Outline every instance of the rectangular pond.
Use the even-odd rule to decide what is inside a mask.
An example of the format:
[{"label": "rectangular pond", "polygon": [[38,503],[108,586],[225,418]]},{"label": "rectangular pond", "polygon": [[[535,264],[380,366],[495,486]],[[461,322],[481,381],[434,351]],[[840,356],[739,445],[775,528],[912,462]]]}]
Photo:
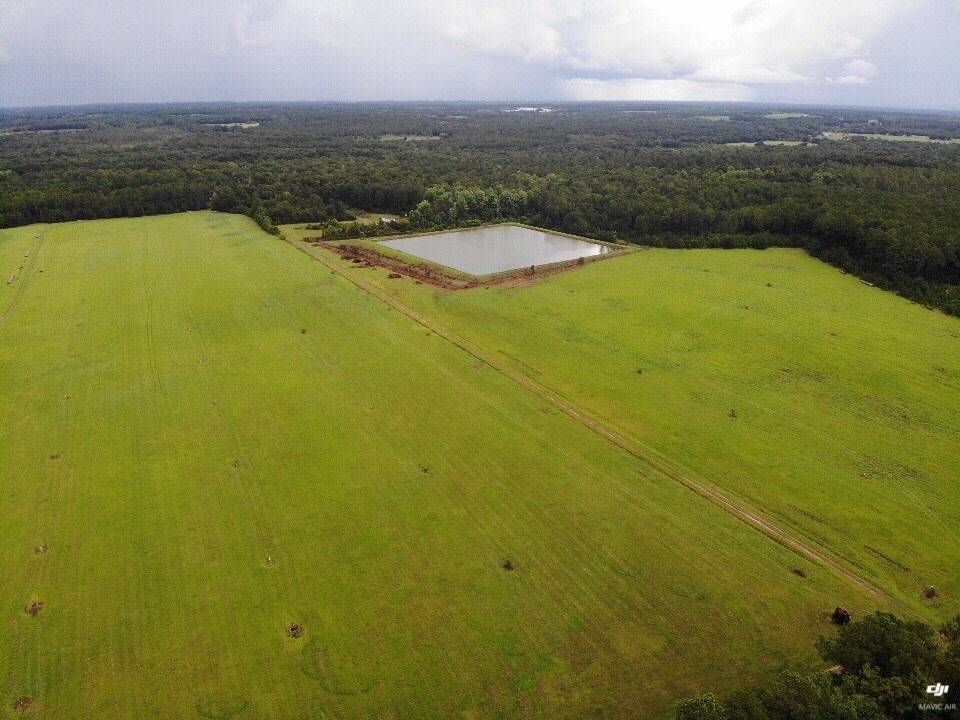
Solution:
[{"label": "rectangular pond", "polygon": [[473,275],[484,275],[522,268],[577,259],[612,252],[611,248],[599,244],[538,230],[509,225],[470,229],[384,241],[379,244],[411,255]]}]

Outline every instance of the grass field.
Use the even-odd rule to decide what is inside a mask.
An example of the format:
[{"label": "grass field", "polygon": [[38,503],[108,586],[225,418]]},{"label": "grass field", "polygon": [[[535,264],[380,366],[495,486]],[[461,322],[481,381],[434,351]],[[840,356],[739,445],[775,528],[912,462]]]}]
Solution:
[{"label": "grass field", "polygon": [[845,140],[855,138],[861,138],[897,142],[917,142],[940,143],[953,144],[960,143],[960,140],[955,139],[949,140],[936,140],[926,135],[901,135],[879,134],[856,133],[824,132],[823,137],[832,140]]},{"label": "grass field", "polygon": [[444,138],[442,136],[434,135],[404,135],[388,134],[386,135],[381,135],[380,140],[383,141],[401,141],[416,142],[440,140]]},{"label": "grass field", "polygon": [[[773,146],[805,146],[808,144],[803,141],[775,140],[765,140],[760,142],[764,145]],[[730,147],[753,147],[758,143],[752,142],[733,142],[731,143],[724,143],[725,146]]]},{"label": "grass field", "polygon": [[[879,605],[823,566],[804,560],[554,409],[512,381],[241,217],[208,213],[0,230],[0,271],[20,277],[0,290],[0,470],[5,516],[0,528],[0,717],[14,717],[13,702],[28,696],[34,718],[377,718],[657,717],[678,697],[741,683],[807,659],[835,604],[860,613]],[[596,264],[523,290],[435,294],[402,280],[393,289],[484,339],[667,450],[716,474],[734,461],[717,443],[736,436],[735,453],[745,453],[766,419],[753,404],[715,389],[743,358],[752,377],[768,365],[755,357],[775,300],[796,307],[795,283],[812,262],[790,254],[757,254],[767,268],[738,269],[740,254],[652,253]],[[900,363],[926,363],[917,386],[946,398],[956,390],[956,324],[841,280],[865,310],[889,307],[917,324],[919,360],[900,352]],[[906,543],[890,524],[870,530],[871,543],[912,565],[911,579],[939,581],[955,558],[949,532],[940,528],[943,569],[913,558],[930,536]],[[776,379],[810,411],[833,380],[814,383],[802,340],[810,327],[790,327],[783,340],[799,354]],[[786,484],[770,497],[789,495],[807,475],[772,471],[759,456],[749,466],[751,478]],[[931,446],[912,483],[952,499],[929,463],[953,451]],[[876,445],[901,425],[881,401],[864,400],[854,411],[880,420]],[[892,490],[879,499],[847,498],[867,522],[900,496]],[[940,442],[946,412],[926,408],[918,439]],[[730,322],[746,341],[741,354],[710,354]],[[475,330],[481,312],[497,320],[535,318],[540,327]],[[687,302],[667,306],[658,286],[672,278],[695,291]],[[850,332],[853,308],[835,312],[832,297],[816,308]],[[882,379],[886,369],[861,362],[850,370]],[[824,468],[831,458],[808,449],[809,463]],[[838,279],[811,272],[832,293]],[[755,286],[752,273],[771,278],[776,287]],[[689,379],[699,367],[709,367],[702,385]],[[741,408],[737,422],[724,415],[730,404]],[[587,289],[606,278],[601,292],[589,299]],[[861,332],[878,344],[882,328]],[[800,440],[775,437],[791,450]],[[949,512],[924,495],[935,513]]]},{"label": "grass field", "polygon": [[[828,550],[848,566],[885,588],[903,607],[933,620],[957,612],[960,580],[954,571],[960,560],[960,322],[864,284],[795,250],[763,251],[648,251],[577,269],[529,287],[451,292],[401,281],[383,281],[379,270],[358,270],[415,309],[481,347],[510,360],[523,372],[637,441]],[[933,602],[922,597],[929,585],[941,594]]]},{"label": "grass field", "polygon": [[[322,231],[308,229],[306,226],[312,223],[293,223],[279,226],[279,228],[285,237],[294,240],[301,240],[322,235]],[[386,213],[376,213],[357,210],[352,209],[350,212],[357,218],[353,220],[342,221],[344,225],[357,224],[367,225],[380,223],[384,217],[393,219],[399,216]]]},{"label": "grass field", "polygon": [[251,121],[249,122],[239,122],[217,123],[202,123],[205,125],[211,127],[222,127],[247,129],[259,127],[260,123],[256,121]]}]

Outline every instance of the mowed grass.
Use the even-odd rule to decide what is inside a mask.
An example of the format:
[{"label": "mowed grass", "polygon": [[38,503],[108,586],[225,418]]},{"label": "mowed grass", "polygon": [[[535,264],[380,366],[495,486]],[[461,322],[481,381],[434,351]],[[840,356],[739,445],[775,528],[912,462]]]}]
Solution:
[{"label": "mowed grass", "polygon": [[[447,292],[405,281],[385,280],[381,285],[458,334],[514,363],[517,368],[665,457],[821,545],[898,598],[903,607],[933,620],[960,610],[960,405],[960,322],[864,284],[796,250],[774,249],[765,251],[653,250],[589,265],[524,288]],[[931,585],[940,596],[932,601],[922,597]],[[381,279],[380,271],[358,270],[365,277]]]},{"label": "mowed grass", "polygon": [[[515,384],[241,217],[208,213],[0,230],[0,271],[19,266],[28,251],[37,262],[10,313],[18,289],[0,285],[0,390],[0,479],[4,499],[0,538],[0,717],[14,717],[13,702],[27,695],[35,718],[378,718],[657,717],[679,697],[746,682],[790,663],[812,660],[812,644],[838,603],[861,613],[876,606],[828,571],[802,559],[603,440]],[[538,319],[555,323],[580,300],[568,291],[609,275],[588,269],[522,292],[457,295],[466,318],[486,304],[500,318],[517,312],[516,298],[539,296]],[[573,352],[611,324],[600,317],[598,329],[566,330]],[[593,369],[612,378],[633,372],[637,357],[627,365]],[[693,340],[682,333],[674,345],[692,363]],[[651,374],[629,379],[662,387],[654,363],[644,360]],[[701,412],[711,435],[726,420]],[[611,304],[605,312],[624,323],[629,314]],[[34,601],[45,605],[34,618],[24,611]],[[745,408],[739,429],[757,423]],[[287,637],[293,624],[302,625],[303,638]],[[542,347],[529,360],[542,366]]]}]

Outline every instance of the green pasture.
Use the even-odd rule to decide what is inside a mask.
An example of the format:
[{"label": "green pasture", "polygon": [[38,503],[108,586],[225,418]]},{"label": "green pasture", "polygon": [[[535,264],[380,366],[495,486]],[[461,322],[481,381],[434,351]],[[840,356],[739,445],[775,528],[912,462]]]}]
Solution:
[{"label": "green pasture", "polygon": [[[931,619],[944,618],[960,608],[960,410],[960,322],[863,283],[796,250],[654,250],[587,265],[528,287],[445,291],[407,281],[383,281],[378,270],[358,270],[422,313],[487,350],[659,454],[817,544],[889,592],[903,607]],[[933,601],[923,597],[930,586],[939,594]]]},{"label": "green pasture", "polygon": [[[801,141],[777,140],[765,140],[760,142],[761,144],[769,146],[806,146],[807,142]],[[730,143],[724,143],[725,146],[730,147],[754,147],[759,143],[755,142],[732,142]]]},{"label": "green pasture", "polygon": [[854,138],[859,138],[888,141],[893,142],[914,142],[937,143],[953,144],[960,143],[958,139],[944,140],[934,139],[926,135],[902,135],[880,134],[856,133],[830,132],[824,132],[823,137],[830,140],[846,140]]},{"label": "green pasture", "polygon": [[[0,537],[0,718],[19,717],[13,703],[29,697],[31,718],[461,718],[658,717],[682,696],[747,683],[792,663],[812,662],[812,644],[837,604],[860,614],[886,603],[863,596],[829,570],[801,558],[604,440],[516,384],[242,217],[202,212],[151,218],[83,222],[0,230],[0,480],[4,501]],[[697,470],[808,531],[908,598],[929,580],[954,594],[956,495],[945,474],[956,469],[956,441],[957,323],[860,285],[795,253],[650,252],[588,265],[530,288],[441,294],[398,280],[393,289]],[[863,549],[864,541],[911,567],[904,579]]]}]

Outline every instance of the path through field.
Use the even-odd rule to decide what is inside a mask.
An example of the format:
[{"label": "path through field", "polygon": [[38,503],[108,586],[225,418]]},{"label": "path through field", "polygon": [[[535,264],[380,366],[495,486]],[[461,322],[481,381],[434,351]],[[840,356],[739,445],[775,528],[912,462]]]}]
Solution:
[{"label": "path through field", "polygon": [[824,549],[806,540],[800,535],[776,524],[759,511],[728,495],[703,480],[689,476],[653,450],[618,432],[581,407],[562,397],[527,374],[522,373],[460,336],[444,328],[373,284],[365,281],[339,263],[332,261],[322,253],[301,243],[295,243],[296,247],[307,253],[361,289],[395,308],[417,322],[485,363],[559,409],[567,415],[615,445],[733,515],[764,535],[799,554],[822,563],[862,590],[889,602],[894,600],[885,591],[857,572],[832,556]]}]

